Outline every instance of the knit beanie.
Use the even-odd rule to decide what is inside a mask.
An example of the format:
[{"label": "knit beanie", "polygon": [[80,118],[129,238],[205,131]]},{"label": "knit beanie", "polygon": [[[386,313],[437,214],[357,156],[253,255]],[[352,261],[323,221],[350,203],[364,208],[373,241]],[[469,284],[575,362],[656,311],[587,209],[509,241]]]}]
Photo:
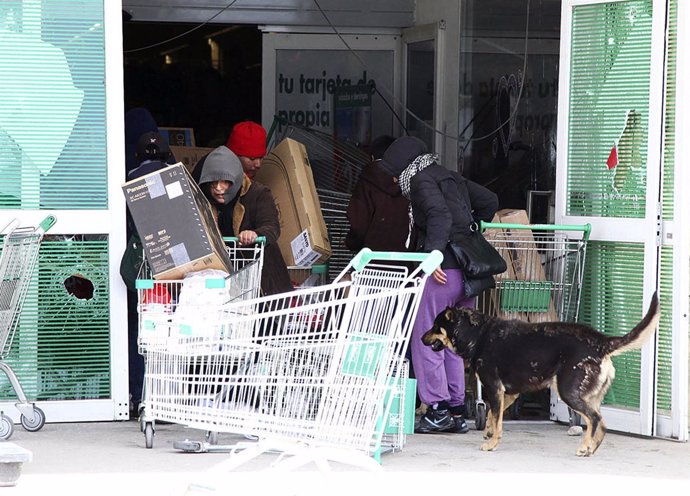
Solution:
[{"label": "knit beanie", "polygon": [[199,186],[221,180],[231,181],[232,185],[224,195],[225,204],[229,204],[237,194],[242,186],[243,176],[243,169],[238,157],[225,146],[221,145],[209,153],[205,159],[199,180]]},{"label": "knit beanie", "polygon": [[227,141],[226,146],[237,155],[252,158],[263,158],[266,154],[266,138],[267,134],[264,128],[260,125],[251,121],[244,121],[235,125]]}]

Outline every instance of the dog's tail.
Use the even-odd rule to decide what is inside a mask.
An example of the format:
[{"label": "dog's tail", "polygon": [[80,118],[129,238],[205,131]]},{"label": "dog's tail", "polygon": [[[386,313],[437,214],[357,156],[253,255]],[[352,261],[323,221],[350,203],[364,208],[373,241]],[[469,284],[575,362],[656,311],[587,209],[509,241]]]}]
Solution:
[{"label": "dog's tail", "polygon": [[628,350],[640,349],[653,333],[657,326],[659,320],[660,314],[658,296],[656,290],[650,302],[650,305],[646,315],[630,332],[625,335],[617,337],[610,337],[608,341],[609,345],[609,351],[607,354],[614,356]]}]

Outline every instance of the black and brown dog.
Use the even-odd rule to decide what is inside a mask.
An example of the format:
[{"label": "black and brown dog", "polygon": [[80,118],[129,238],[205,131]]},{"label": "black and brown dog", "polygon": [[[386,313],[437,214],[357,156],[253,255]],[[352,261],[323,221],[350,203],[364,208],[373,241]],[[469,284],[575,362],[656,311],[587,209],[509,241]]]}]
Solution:
[{"label": "black and brown dog", "polygon": [[659,317],[658,295],[654,293],[647,314],[630,332],[622,336],[607,336],[589,326],[578,323],[551,322],[535,323],[491,317],[476,310],[459,307],[449,307],[437,316],[433,326],[422,338],[423,343],[437,352],[448,347],[468,362],[481,382],[489,411],[484,436],[488,440],[479,447],[485,451],[495,450],[502,435],[503,412],[520,394],[547,388],[555,381],[559,395],[567,405],[582,416],[586,422],[586,432],[577,451],[577,456],[591,456],[597,449],[605,436],[605,427],[600,410],[601,403],[615,376],[615,371],[611,357],[630,349],[639,349],[655,331]]}]

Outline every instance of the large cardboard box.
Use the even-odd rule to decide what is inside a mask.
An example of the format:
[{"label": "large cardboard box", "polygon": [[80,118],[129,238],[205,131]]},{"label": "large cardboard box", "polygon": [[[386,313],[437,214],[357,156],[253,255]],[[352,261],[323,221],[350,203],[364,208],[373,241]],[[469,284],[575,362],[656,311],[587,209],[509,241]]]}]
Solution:
[{"label": "large cardboard box", "polygon": [[[506,263],[506,271],[500,274],[494,276],[497,283],[497,288],[491,289],[484,293],[481,300],[483,306],[482,310],[489,313],[494,314],[506,319],[515,319],[527,321],[527,315],[523,312],[508,308],[502,304],[502,289],[506,283],[516,280],[516,276],[513,265],[510,247],[505,241],[506,234],[503,229],[492,228],[484,231],[484,235],[496,248]],[[493,223],[501,223],[500,217],[498,212],[491,221]]]},{"label": "large cardboard box", "polygon": [[231,263],[209,203],[190,175],[184,164],[178,163],[128,182],[122,185],[127,204],[142,242],[145,254],[154,279],[174,280],[183,278],[187,273],[204,269],[217,269],[231,272]]},{"label": "large cardboard box", "polygon": [[283,256],[288,266],[309,266],[326,262],[332,253],[327,228],[321,210],[319,199],[316,190],[312,171],[304,145],[287,137],[277,145],[264,159],[255,179],[270,188],[275,199],[279,213],[281,232],[278,243]]},{"label": "large cardboard box", "polygon": [[[505,229],[503,236],[508,241],[504,244],[506,253],[504,256],[511,272],[502,283],[501,303],[503,307],[525,308],[527,321],[534,322],[557,321],[559,320],[550,292],[552,288],[546,277],[537,243],[530,229]],[[517,224],[526,225],[530,224],[526,211],[517,209],[504,209],[497,212],[494,221],[505,224]],[[516,318],[515,314],[506,316],[510,318]],[[540,307],[539,311],[529,309]],[[517,318],[522,318],[519,313]]]},{"label": "large cardboard box", "polygon": [[192,173],[199,160],[211,152],[214,148],[201,147],[179,146],[170,146],[171,151],[176,161],[184,163],[190,173]]}]

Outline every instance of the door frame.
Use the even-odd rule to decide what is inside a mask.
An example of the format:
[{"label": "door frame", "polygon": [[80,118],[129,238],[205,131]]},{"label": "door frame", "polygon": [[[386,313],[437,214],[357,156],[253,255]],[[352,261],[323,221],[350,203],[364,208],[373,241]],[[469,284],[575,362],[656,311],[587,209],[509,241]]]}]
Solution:
[{"label": "door frame", "polygon": [[[408,44],[426,41],[432,41],[434,46],[434,107],[433,111],[434,147],[433,152],[439,154],[440,162],[444,163],[444,155],[447,139],[445,126],[446,118],[445,91],[445,44],[446,26],[443,20],[433,23],[406,28],[402,30],[402,68],[401,72],[402,88],[401,92],[403,106],[406,116],[408,112],[407,95],[408,81],[407,77],[408,59]],[[448,109],[448,115],[457,115],[457,103],[454,113],[452,109]]]},{"label": "door frame", "polygon": [[[653,0],[649,114],[646,177],[645,218],[641,219],[571,216],[566,214],[567,177],[568,173],[568,135],[570,82],[571,38],[573,11],[578,6],[603,3],[599,0],[564,0],[562,4],[559,86],[558,122],[555,220],[557,224],[592,224],[590,241],[644,242],[644,310],[652,294],[659,285],[660,239],[660,192],[662,160],[661,156],[664,101],[666,0]],[[610,429],[642,435],[653,435],[656,430],[655,390],[657,361],[656,352],[656,342],[652,340],[644,345],[641,351],[640,411],[632,411],[602,405],[602,413]],[[563,402],[553,401],[552,418],[561,421],[568,421],[568,413]]]}]

